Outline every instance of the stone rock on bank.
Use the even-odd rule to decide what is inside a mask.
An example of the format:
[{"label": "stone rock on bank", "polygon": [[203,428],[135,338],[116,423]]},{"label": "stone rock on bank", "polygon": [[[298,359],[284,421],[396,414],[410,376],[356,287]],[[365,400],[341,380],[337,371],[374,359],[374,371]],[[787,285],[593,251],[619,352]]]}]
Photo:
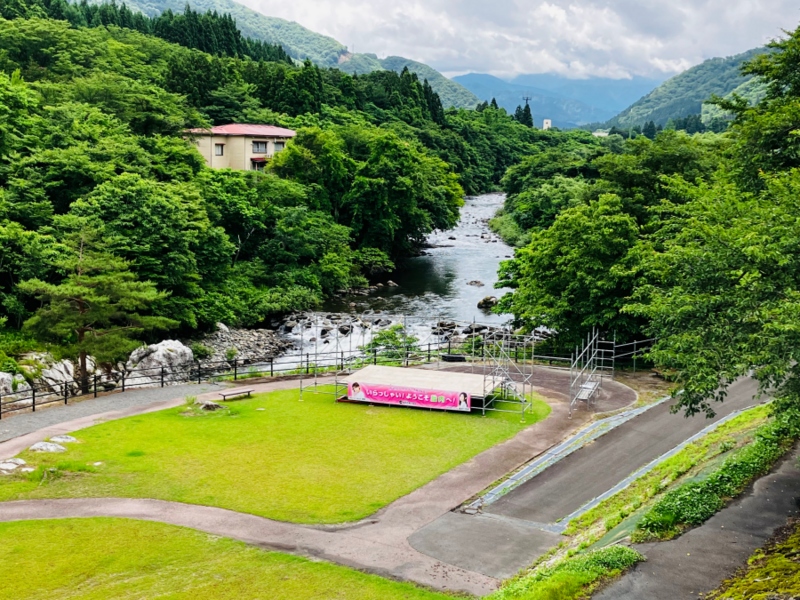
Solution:
[{"label": "stone rock on bank", "polygon": [[194,360],[192,350],[177,340],[166,340],[157,344],[139,348],[131,354],[125,366],[126,374],[126,385],[140,387],[138,386],[161,385],[162,372],[165,383],[184,383],[189,380]]}]

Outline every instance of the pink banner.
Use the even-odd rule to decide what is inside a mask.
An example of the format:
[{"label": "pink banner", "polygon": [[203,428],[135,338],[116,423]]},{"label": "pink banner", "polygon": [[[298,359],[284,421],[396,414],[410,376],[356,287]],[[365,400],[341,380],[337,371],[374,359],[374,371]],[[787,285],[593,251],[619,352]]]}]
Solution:
[{"label": "pink banner", "polygon": [[465,392],[449,392],[424,389],[382,385],[360,382],[348,384],[348,396],[349,400],[383,404],[411,406],[443,410],[452,410],[468,412],[471,410],[471,395]]}]

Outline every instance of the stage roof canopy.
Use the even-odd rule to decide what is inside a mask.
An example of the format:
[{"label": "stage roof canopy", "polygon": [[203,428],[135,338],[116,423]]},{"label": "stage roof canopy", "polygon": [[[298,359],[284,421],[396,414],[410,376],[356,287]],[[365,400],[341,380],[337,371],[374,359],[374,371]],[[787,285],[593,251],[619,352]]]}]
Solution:
[{"label": "stage roof canopy", "polygon": [[484,397],[492,392],[501,384],[501,380],[479,374],[463,373],[459,372],[379,366],[368,366],[343,379],[347,383],[366,383],[370,384],[422,389],[434,391],[466,393],[473,397]]}]

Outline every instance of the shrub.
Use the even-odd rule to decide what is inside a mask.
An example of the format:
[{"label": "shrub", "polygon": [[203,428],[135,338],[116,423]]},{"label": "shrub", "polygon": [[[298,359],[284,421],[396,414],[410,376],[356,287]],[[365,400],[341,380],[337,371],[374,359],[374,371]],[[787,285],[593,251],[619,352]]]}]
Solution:
[{"label": "shrub", "polygon": [[489,598],[493,600],[566,600],[582,597],[588,589],[602,578],[616,575],[643,560],[643,556],[634,550],[623,546],[612,546],[591,552],[578,554],[549,567],[510,581]]},{"label": "shrub", "polygon": [[239,353],[238,349],[234,347],[231,347],[227,349],[225,353],[226,359],[230,361],[235,359]]},{"label": "shrub", "polygon": [[634,538],[640,541],[649,536],[663,538],[676,534],[680,526],[698,526],[724,507],[726,498],[735,497],[753,480],[769,471],[773,464],[782,457],[797,434],[796,422],[798,416],[790,412],[782,414],[770,422],[760,427],[753,443],[745,447],[726,460],[721,467],[703,481],[686,483],[669,492],[648,511],[636,527],[639,532]]},{"label": "shrub", "polygon": [[196,360],[205,360],[213,356],[214,349],[197,342],[191,344],[190,348],[192,351],[193,355]]}]

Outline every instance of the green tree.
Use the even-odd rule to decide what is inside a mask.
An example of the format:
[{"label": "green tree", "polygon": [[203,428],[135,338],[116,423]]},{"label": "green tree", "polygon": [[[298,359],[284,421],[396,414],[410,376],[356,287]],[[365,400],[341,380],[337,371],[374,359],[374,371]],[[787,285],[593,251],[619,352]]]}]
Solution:
[{"label": "green tree", "polygon": [[785,174],[764,176],[764,189],[760,193],[742,192],[733,182],[724,179],[692,186],[678,179],[672,184],[687,200],[683,206],[675,206],[674,236],[664,242],[663,250],[656,252],[648,262],[651,283],[640,287],[627,311],[651,320],[649,331],[660,339],[651,354],[666,370],[673,370],[685,391],[676,401],[690,414],[703,411],[713,415],[713,400],[724,400],[728,385],[752,372],[765,389],[777,390],[779,395],[800,406],[800,335],[797,326],[800,315],[800,212],[797,201],[800,190],[800,172],[793,170]]},{"label": "green tree", "polygon": [[525,107],[522,109],[522,113],[520,121],[525,126],[532,128],[534,127],[534,123],[532,113],[529,104],[526,103]]},{"label": "green tree", "polygon": [[497,312],[512,313],[516,322],[530,331],[540,326],[558,331],[560,344],[567,347],[580,341],[595,327],[606,336],[617,334],[618,339],[625,340],[638,336],[645,321],[638,316],[620,312],[640,276],[640,258],[637,250],[639,230],[635,220],[624,212],[621,200],[613,195],[604,195],[597,201],[567,209],[556,220],[550,228],[533,233],[530,245],[518,251],[514,260],[502,263],[497,288],[509,287],[515,290],[501,299]]},{"label": "green tree", "polygon": [[122,359],[139,344],[132,337],[148,330],[165,329],[178,325],[175,321],[161,317],[146,316],[139,313],[164,298],[166,294],[157,291],[153,283],[137,280],[128,263],[109,252],[101,222],[66,217],[59,220],[59,224],[67,230],[60,241],[67,251],[53,264],[65,277],[58,283],[49,283],[35,278],[19,283],[19,289],[36,297],[44,305],[24,324],[42,339],[71,342],[79,359],[79,375],[84,391],[88,390],[88,371],[87,358],[90,354],[102,362]]}]

